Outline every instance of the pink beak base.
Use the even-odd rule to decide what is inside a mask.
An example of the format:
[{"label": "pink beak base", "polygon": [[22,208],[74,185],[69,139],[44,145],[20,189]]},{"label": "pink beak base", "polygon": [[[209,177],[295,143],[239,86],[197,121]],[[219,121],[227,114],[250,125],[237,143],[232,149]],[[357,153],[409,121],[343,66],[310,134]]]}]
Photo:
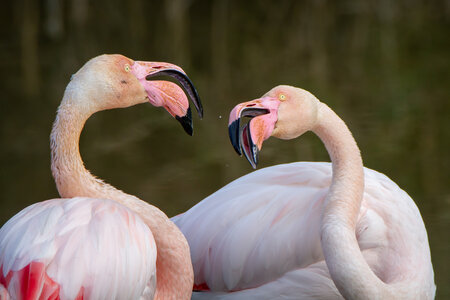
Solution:
[{"label": "pink beak base", "polygon": [[[164,106],[168,112],[178,120],[184,129],[189,135],[193,135],[192,117],[187,94],[196,108],[201,119],[203,116],[203,108],[198,94],[192,82],[180,67],[172,64],[159,62],[148,62],[136,61],[131,68],[132,72],[140,82],[146,91],[149,97],[149,101],[155,106]],[[170,81],[166,80],[169,78],[173,80]]]}]

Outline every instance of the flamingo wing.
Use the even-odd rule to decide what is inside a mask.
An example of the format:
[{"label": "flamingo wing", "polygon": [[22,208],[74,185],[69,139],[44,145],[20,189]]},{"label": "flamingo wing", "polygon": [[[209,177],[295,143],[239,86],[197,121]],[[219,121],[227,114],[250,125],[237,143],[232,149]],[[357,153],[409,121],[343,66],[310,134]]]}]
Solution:
[{"label": "flamingo wing", "polygon": [[112,201],[77,197],[69,199],[55,199],[37,203],[26,208],[9,220],[0,230],[0,283],[12,299],[137,299],[143,297],[153,299],[156,276],[156,248],[152,233],[139,217],[123,206]]},{"label": "flamingo wing", "polygon": [[[331,183],[331,163],[322,163],[301,162],[274,166],[259,170],[237,179],[202,201],[183,214],[172,218],[188,240],[190,246],[195,275],[195,284],[215,293],[195,293],[193,299],[272,299],[281,295],[286,299],[310,298],[333,299],[341,297],[330,277],[322,252],[320,239],[321,209]],[[393,234],[400,235],[407,239],[413,238],[414,234],[408,234],[408,230],[415,227],[424,232],[423,222],[416,223],[417,214],[421,222],[419,211],[409,196],[387,177],[381,173],[365,168],[366,187],[356,232],[357,238],[366,260],[377,275],[387,280],[392,279],[394,271],[388,271],[384,268],[378,268],[382,259],[386,259],[387,253],[394,253],[397,259],[403,259],[400,247],[388,242]],[[395,233],[391,233],[387,228],[386,223],[396,222]],[[404,215],[411,212],[416,216],[408,219]]]}]

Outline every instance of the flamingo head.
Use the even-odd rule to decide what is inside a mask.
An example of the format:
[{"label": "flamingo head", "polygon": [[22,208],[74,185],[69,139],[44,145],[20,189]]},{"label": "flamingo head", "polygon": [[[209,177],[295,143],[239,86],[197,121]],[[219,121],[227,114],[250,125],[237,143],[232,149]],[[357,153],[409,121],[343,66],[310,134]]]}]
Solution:
[{"label": "flamingo head", "polygon": [[[260,98],[246,102],[241,103],[234,107],[230,114],[229,123],[229,134],[231,142],[236,152],[240,155],[243,153],[254,169],[258,162],[258,155],[264,141],[272,136],[282,139],[293,139],[314,128],[318,121],[319,101],[312,94],[302,89],[284,85],[280,85],[272,89]],[[250,120],[246,125],[240,120],[244,117],[249,117]]]},{"label": "flamingo head", "polygon": [[95,111],[125,107],[148,102],[157,107],[162,106],[175,118],[180,122],[186,132],[191,136],[193,132],[191,111],[189,105],[188,96],[197,109],[200,119],[203,115],[203,109],[196,89],[184,71],[179,67],[170,63],[137,61],[133,60],[121,55],[115,54],[111,55],[101,55],[90,60],[73,76],[66,92],[74,91],[88,94],[76,99],[86,99],[89,103],[85,103]]}]

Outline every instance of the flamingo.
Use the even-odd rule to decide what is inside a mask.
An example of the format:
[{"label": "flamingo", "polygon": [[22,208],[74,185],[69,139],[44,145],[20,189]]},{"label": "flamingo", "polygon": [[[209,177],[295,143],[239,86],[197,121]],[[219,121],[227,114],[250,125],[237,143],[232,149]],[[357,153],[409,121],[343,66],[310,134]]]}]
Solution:
[{"label": "flamingo", "polygon": [[[433,299],[436,291],[426,229],[417,206],[409,196],[385,175],[364,167],[358,147],[345,123],[325,104],[303,89],[282,85],[272,89],[261,98],[240,104],[231,111],[229,125],[230,139],[236,151],[244,154],[252,166],[256,167],[263,141],[272,136],[282,139],[293,139],[308,131],[313,131],[324,143],[332,162],[301,162],[277,165],[256,171],[231,182],[184,213],[172,218],[188,240],[194,269],[195,290],[192,299],[401,299]],[[241,117],[249,117],[251,121],[241,126]]]},{"label": "flamingo", "polygon": [[182,234],[163,212],[134,196],[125,193],[95,177],[84,167],[79,151],[79,137],[86,120],[95,112],[108,109],[125,107],[148,102],[155,106],[162,106],[181,123],[186,132],[192,135],[192,121],[188,98],[177,84],[157,79],[163,76],[173,77],[182,86],[193,101],[201,118],[203,110],[197,92],[188,77],[180,67],[167,63],[134,61],[122,55],[101,55],[90,60],[71,78],[59,107],[51,135],[52,172],[59,192],[64,199],[54,199],[36,203],[25,208],[8,221],[0,230],[0,299],[190,299],[193,281],[193,273],[187,241]]}]

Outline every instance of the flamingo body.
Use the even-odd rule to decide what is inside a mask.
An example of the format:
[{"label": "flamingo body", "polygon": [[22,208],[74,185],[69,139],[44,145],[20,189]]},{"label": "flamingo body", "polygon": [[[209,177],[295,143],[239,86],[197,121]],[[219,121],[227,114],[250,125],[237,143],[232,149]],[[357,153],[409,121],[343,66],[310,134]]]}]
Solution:
[{"label": "flamingo body", "polygon": [[[332,178],[331,163],[299,162],[279,165],[255,171],[232,182],[199,203],[183,214],[172,218],[187,238],[190,246],[195,275],[195,284],[211,291],[194,293],[193,299],[333,299],[342,298],[330,276],[321,247],[320,226],[323,203],[328,193]],[[377,276],[385,283],[394,283],[408,276],[411,290],[423,291],[423,286],[434,291],[433,273],[426,231],[418,209],[412,199],[389,178],[373,170],[364,168],[365,189],[356,227],[356,237],[364,258]],[[413,250],[407,245],[415,245]]]},{"label": "flamingo body", "polygon": [[[79,153],[79,137],[86,121],[92,114],[103,110],[126,107],[148,102],[155,106],[162,106],[179,121],[188,134],[193,134],[191,112],[186,91],[201,116],[203,112],[201,102],[191,81],[180,67],[167,63],[135,61],[121,55],[99,55],[90,60],[72,76],[59,107],[50,137],[51,167],[58,191],[63,199],[49,200],[29,206],[17,214],[0,229],[0,300],[96,299],[175,299],[186,300],[191,298],[193,279],[193,274],[187,241],[178,229],[161,210],[98,179],[86,169]],[[184,89],[172,82],[156,79],[162,75],[173,77]]]},{"label": "flamingo body", "polygon": [[8,221],[0,230],[0,284],[4,286],[12,299],[152,299],[156,283],[156,248],[152,233],[139,216],[125,207],[111,200],[77,197],[69,199],[54,199],[34,204],[24,209]]}]

